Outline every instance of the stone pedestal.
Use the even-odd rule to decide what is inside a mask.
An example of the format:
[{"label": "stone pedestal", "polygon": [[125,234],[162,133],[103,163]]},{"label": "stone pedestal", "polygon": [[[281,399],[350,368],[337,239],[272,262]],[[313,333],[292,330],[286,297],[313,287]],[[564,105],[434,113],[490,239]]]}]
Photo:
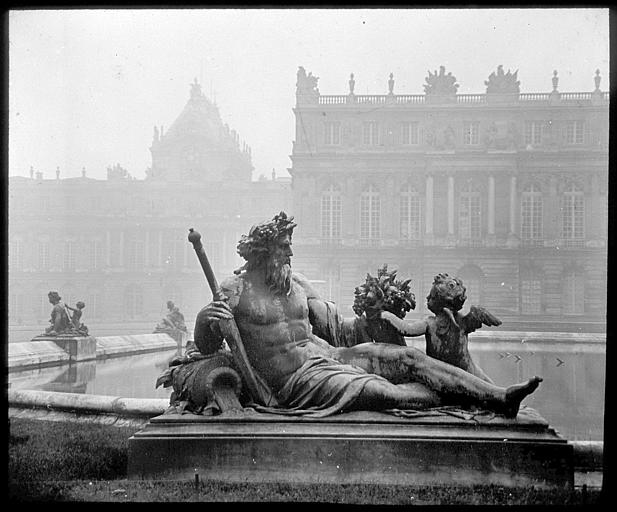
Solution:
[{"label": "stone pedestal", "polygon": [[62,335],[52,336],[42,335],[32,338],[32,342],[41,341],[51,341],[64,350],[69,356],[70,362],[84,361],[89,360],[96,359],[96,338],[92,336],[84,336]]},{"label": "stone pedestal", "polygon": [[363,483],[425,485],[496,485],[510,487],[573,488],[573,448],[532,409],[523,408],[515,421],[498,416],[464,419],[447,414],[402,418],[383,413],[353,412],[320,419],[297,418],[257,413],[229,414],[211,417],[172,414],[155,417],[144,428],[129,439],[128,475],[132,479],[192,480],[197,471],[201,479],[231,482],[269,482],[359,484]]}]

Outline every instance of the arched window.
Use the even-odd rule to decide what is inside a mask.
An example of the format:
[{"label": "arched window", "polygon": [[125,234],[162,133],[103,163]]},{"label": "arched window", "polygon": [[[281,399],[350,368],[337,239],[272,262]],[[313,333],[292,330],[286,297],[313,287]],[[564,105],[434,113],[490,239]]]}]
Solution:
[{"label": "arched window", "polygon": [[341,214],[342,206],[340,189],[334,185],[330,185],[327,189],[322,192],[321,199],[321,230],[322,238],[329,239],[339,239],[341,236]]},{"label": "arched window", "polygon": [[380,238],[380,195],[376,188],[371,185],[362,192],[360,204],[360,238],[366,240],[375,240]]},{"label": "arched window", "polygon": [[543,236],[543,200],[540,188],[534,184],[530,184],[523,190],[521,198],[521,238],[523,242],[532,243],[542,240]]},{"label": "arched window", "polygon": [[462,239],[473,240],[477,240],[481,239],[481,199],[479,191],[474,189],[469,182],[461,191],[459,205],[459,237]]},{"label": "arched window", "polygon": [[582,190],[571,182],[564,192],[562,200],[562,238],[567,241],[583,240],[584,236],[584,195]]},{"label": "arched window", "polygon": [[141,315],[143,311],[143,293],[141,287],[135,284],[130,284],[125,288],[124,297],[124,311],[126,319],[138,319]]},{"label": "arched window", "polygon": [[572,269],[567,271],[563,277],[562,302],[562,313],[565,315],[579,315],[584,314],[584,303],[585,285],[583,273],[577,270]]},{"label": "arched window", "polygon": [[520,280],[520,306],[521,314],[528,314],[533,315],[542,313],[542,276],[539,271],[530,267],[521,269]]},{"label": "arched window", "polygon": [[465,307],[468,308],[472,305],[482,305],[482,287],[484,276],[480,268],[475,265],[469,264],[461,268],[455,276],[458,277],[462,280],[466,290],[466,296]]},{"label": "arched window", "polygon": [[417,240],[421,238],[421,198],[413,186],[409,185],[401,191],[400,202],[400,237],[404,240]]}]

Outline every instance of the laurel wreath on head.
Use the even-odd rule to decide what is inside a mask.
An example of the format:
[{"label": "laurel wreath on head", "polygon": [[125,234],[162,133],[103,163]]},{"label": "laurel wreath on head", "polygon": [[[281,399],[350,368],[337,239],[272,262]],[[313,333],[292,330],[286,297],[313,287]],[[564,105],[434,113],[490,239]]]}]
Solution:
[{"label": "laurel wreath on head", "polygon": [[404,317],[408,311],[415,308],[416,303],[415,296],[410,289],[410,285],[411,279],[401,281],[396,279],[396,270],[388,271],[386,263],[382,268],[378,269],[377,276],[375,277],[368,273],[364,284],[356,287],[353,308],[354,312],[359,316],[366,312],[372,315],[380,311],[388,311],[394,314],[400,318]]},{"label": "laurel wreath on head", "polygon": [[255,225],[251,228],[248,235],[242,235],[237,247],[237,252],[242,258],[247,259],[247,257],[256,253],[261,253],[268,252],[271,248],[275,241],[286,234],[291,234],[296,225],[293,221],[293,216],[288,217],[285,212],[281,212],[274,216],[272,220]]}]

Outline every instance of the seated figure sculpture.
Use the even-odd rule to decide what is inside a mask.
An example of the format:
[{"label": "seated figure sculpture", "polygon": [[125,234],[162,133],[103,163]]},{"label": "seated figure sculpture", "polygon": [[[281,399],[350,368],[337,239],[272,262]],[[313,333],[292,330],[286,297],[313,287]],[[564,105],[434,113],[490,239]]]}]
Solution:
[{"label": "seated figure sculpture", "polygon": [[[187,347],[185,358],[170,364],[182,365],[220,351],[224,340],[219,323],[224,319],[234,319],[250,364],[258,376],[271,390],[278,403],[274,407],[256,403],[258,411],[319,417],[352,410],[417,410],[446,405],[481,408],[510,417],[516,417],[522,400],[537,389],[542,379],[538,377],[505,388],[486,381],[453,365],[428,356],[418,349],[387,342],[397,330],[386,321],[382,321],[383,328],[373,330],[371,335],[361,332],[358,337],[367,341],[355,344],[341,343],[334,339],[339,331],[360,331],[364,322],[340,320],[314,290],[307,279],[291,270],[293,219],[282,212],[269,221],[253,226],[248,235],[243,235],[238,245],[238,253],[247,263],[230,278],[220,283],[226,299],[212,301],[197,314],[194,332],[194,347]],[[156,382],[169,385],[173,378],[173,368]],[[174,382],[174,392],[180,392],[184,384]],[[191,352],[199,357],[191,359]]]},{"label": "seated figure sculpture", "polygon": [[185,332],[187,332],[184,315],[180,311],[173,301],[169,300],[167,302],[167,307],[169,311],[165,318],[164,318],[155,326],[155,332],[158,332],[170,330],[179,330]]},{"label": "seated figure sculpture", "polygon": [[71,330],[72,325],[71,320],[65,305],[57,291],[50,291],[48,294],[48,298],[53,307],[52,306],[51,316],[49,321],[51,325],[45,330],[45,334],[53,336],[60,334],[63,334]]},{"label": "seated figure sculpture", "polygon": [[472,305],[467,315],[462,315],[460,311],[466,299],[466,289],[461,279],[443,273],[436,275],[427,299],[427,307],[434,315],[415,322],[405,322],[402,318],[388,311],[382,311],[380,317],[395,327],[400,336],[416,336],[425,335],[426,341],[426,354],[432,357],[458,367],[488,382],[493,382],[471,357],[468,348],[468,334],[485,325],[490,326],[497,326],[501,324],[500,320],[485,309],[479,306]]}]

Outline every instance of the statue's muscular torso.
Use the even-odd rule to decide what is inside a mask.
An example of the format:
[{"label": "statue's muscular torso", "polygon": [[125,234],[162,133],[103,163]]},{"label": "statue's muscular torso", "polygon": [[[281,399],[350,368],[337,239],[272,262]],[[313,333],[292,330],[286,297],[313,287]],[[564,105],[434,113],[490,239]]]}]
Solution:
[{"label": "statue's muscular torso", "polygon": [[262,277],[247,273],[233,280],[235,284],[229,282],[223,283],[224,292],[230,297],[230,304],[246,351],[253,368],[275,389],[280,388],[287,380],[289,376],[304,364],[309,357],[316,355],[329,356],[332,348],[328,343],[313,335],[309,319],[308,297],[311,293],[310,285],[300,276],[293,276],[291,293],[287,296],[274,294],[265,284]]}]

